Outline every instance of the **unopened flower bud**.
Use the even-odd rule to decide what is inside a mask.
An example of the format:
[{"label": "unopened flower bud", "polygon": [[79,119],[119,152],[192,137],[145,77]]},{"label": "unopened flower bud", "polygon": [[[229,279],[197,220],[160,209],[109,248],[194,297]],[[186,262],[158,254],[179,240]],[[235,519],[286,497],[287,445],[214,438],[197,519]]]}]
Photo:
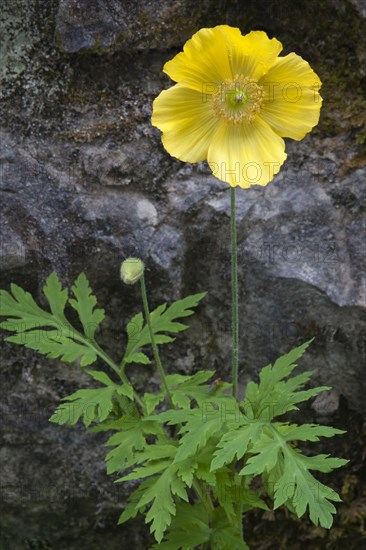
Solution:
[{"label": "unopened flower bud", "polygon": [[144,266],[143,262],[139,259],[131,257],[122,262],[120,272],[121,278],[124,283],[129,284],[135,284],[141,277],[144,271]]}]

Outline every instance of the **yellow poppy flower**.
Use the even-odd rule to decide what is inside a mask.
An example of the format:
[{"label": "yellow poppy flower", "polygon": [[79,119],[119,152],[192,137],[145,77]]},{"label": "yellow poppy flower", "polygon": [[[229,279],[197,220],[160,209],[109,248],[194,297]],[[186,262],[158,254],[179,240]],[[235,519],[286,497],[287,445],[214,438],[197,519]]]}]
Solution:
[{"label": "yellow poppy flower", "polygon": [[153,106],[152,124],[162,131],[162,141],[165,148],[171,155],[183,161],[192,163],[207,160],[215,176],[233,186],[248,187],[253,184],[266,185],[280,169],[286,158],[284,137],[300,140],[317,124],[322,100],[318,92],[322,83],[307,62],[294,53],[281,57],[282,44],[276,38],[270,39],[264,31],[253,31],[243,36],[238,28],[221,25],[216,27],[200,29],[185,45],[183,51],[166,63],[163,69],[177,84],[161,93],[155,100]]}]

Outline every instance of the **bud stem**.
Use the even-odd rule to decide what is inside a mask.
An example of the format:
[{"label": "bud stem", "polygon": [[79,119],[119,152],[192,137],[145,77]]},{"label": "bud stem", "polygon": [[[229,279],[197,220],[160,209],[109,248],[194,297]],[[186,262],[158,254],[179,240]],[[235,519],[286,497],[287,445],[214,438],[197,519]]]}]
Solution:
[{"label": "bud stem", "polygon": [[174,408],[171,393],[170,393],[166,379],[166,375],[159,356],[158,348],[155,341],[151,321],[147,296],[145,283],[144,274],[142,274],[140,279],[141,287],[141,291],[143,303],[145,314],[145,319],[148,326],[154,356],[162,381],[168,400],[172,408]]},{"label": "bud stem", "polygon": [[231,187],[231,264],[232,286],[232,389],[233,397],[237,398],[238,382],[238,359],[239,337],[238,303],[238,288],[237,265],[237,244],[236,221],[236,187]]}]

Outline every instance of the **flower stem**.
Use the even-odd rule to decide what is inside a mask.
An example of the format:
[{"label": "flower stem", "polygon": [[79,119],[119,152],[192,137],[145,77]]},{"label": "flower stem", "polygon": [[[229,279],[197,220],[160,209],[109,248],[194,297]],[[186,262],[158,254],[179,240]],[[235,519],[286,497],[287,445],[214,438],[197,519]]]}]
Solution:
[{"label": "flower stem", "polygon": [[205,485],[201,486],[198,480],[194,478],[193,481],[192,486],[202,503],[205,507],[209,514],[210,516],[214,511],[214,506],[211,499],[209,492]]},{"label": "flower stem", "polygon": [[232,380],[233,390],[232,388],[233,397],[237,398],[238,380],[238,358],[239,336],[238,304],[238,288],[237,265],[237,244],[236,221],[236,188],[231,186],[231,264],[232,286]]},{"label": "flower stem", "polygon": [[[238,305],[238,287],[237,264],[237,242],[236,219],[236,188],[231,186],[231,261],[232,283],[232,371],[233,397],[237,399],[238,385],[238,364],[239,342],[239,328]],[[238,507],[237,516],[239,530],[243,540],[243,529],[242,520],[243,508],[241,502]]]},{"label": "flower stem", "polygon": [[239,530],[241,534],[241,538],[243,539],[243,505],[241,502],[238,507],[238,524]]},{"label": "flower stem", "polygon": [[146,412],[146,408],[135,389],[133,387],[131,383],[128,379],[126,374],[122,370],[118,368],[117,364],[104,352],[96,342],[94,342],[93,348],[100,357],[119,375],[123,383],[128,385],[132,387],[135,401],[139,404],[142,410]]},{"label": "flower stem", "polygon": [[157,365],[168,400],[172,408],[174,407],[170,391],[169,390],[164,369],[161,363],[159,354],[158,349],[156,344],[152,327],[147,296],[145,283],[144,274],[142,274],[140,279],[141,287],[141,291],[144,309],[145,315],[145,319],[148,326],[152,347],[155,361]]}]

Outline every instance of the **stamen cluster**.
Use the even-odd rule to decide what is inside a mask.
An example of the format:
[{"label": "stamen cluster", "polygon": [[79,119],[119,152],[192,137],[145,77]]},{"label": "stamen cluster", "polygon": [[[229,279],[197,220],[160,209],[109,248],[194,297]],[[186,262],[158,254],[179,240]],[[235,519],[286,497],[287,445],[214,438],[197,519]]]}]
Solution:
[{"label": "stamen cluster", "polygon": [[259,85],[256,79],[245,77],[241,75],[235,75],[234,79],[227,79],[223,82],[218,90],[213,94],[212,99],[213,110],[218,118],[222,119],[227,123],[235,125],[243,123],[249,123],[253,122],[260,111],[264,95],[264,91],[263,87]]}]

